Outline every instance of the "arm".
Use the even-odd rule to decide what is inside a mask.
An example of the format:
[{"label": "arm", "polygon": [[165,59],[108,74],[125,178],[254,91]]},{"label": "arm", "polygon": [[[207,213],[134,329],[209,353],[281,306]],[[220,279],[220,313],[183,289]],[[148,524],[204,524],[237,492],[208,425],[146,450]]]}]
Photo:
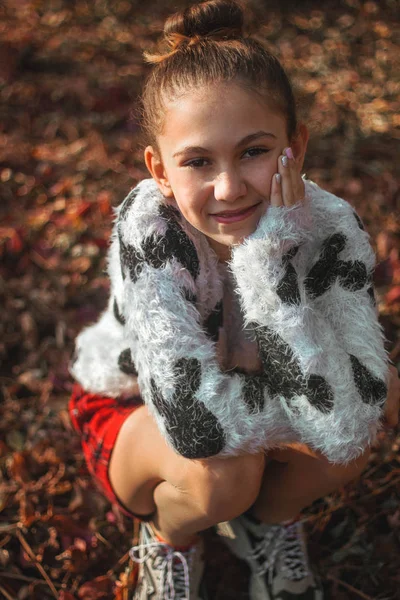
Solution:
[{"label": "arm", "polygon": [[196,302],[197,283],[200,278],[205,286],[214,285],[208,271],[210,256],[207,242],[202,235],[188,229],[176,211],[163,205],[154,182],[142,182],[135,200],[122,206],[117,225],[118,235],[114,242],[119,244],[123,284],[123,293],[119,305],[124,317],[125,338],[128,344],[139,375],[139,384],[144,400],[154,416],[161,431],[177,452],[188,458],[203,458],[218,454],[226,455],[241,452],[254,452],[266,445],[266,437],[271,446],[283,440],[296,442],[297,436],[293,433],[281,403],[271,401],[265,394],[265,379],[261,377],[234,373],[228,374],[221,372],[216,357],[215,343],[207,336]]},{"label": "arm", "polygon": [[306,182],[306,201],[287,205],[275,203],[262,218],[256,231],[242,244],[234,249],[231,264],[247,322],[253,324],[262,360],[269,378],[268,391],[279,395],[286,407],[289,420],[304,442],[323,453],[332,462],[347,462],[357,457],[374,439],[382,413],[382,406],[386,398],[387,362],[382,333],[371,297],[371,277],[375,258],[366,233],[360,227],[360,220],[346,202],[322,191],[313,184]]}]

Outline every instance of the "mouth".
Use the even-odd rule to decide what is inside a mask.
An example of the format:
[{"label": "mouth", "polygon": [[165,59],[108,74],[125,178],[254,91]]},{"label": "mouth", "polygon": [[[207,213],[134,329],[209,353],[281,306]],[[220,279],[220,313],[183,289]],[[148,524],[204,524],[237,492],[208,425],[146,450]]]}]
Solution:
[{"label": "mouth", "polygon": [[258,207],[260,203],[258,203],[252,206],[242,209],[235,211],[226,211],[210,215],[218,222],[221,223],[226,223],[237,222],[245,219],[255,212],[256,208]]}]

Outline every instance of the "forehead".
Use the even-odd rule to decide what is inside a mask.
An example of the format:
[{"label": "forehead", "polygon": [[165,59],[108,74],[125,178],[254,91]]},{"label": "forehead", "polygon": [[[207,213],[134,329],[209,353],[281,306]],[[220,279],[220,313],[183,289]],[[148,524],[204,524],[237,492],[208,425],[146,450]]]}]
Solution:
[{"label": "forehead", "polygon": [[227,141],[234,138],[243,137],[254,131],[267,128],[277,137],[286,136],[286,120],[282,113],[268,105],[262,95],[237,83],[231,83],[220,83],[202,88],[194,88],[176,98],[165,103],[165,109],[163,127],[159,137],[161,143],[179,143],[183,140],[198,144],[198,138],[211,141],[222,136]]}]

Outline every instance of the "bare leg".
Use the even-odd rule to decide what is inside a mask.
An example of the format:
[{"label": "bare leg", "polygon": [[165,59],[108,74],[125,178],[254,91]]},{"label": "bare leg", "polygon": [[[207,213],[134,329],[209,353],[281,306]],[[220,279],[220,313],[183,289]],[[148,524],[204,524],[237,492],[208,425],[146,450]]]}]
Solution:
[{"label": "bare leg", "polygon": [[261,484],[265,462],[265,454],[247,455],[223,459],[215,458],[204,460],[189,460],[175,453],[166,443],[161,435],[153,418],[146,407],[140,407],[128,418],[121,429],[110,461],[110,480],[117,495],[132,512],[142,514],[154,513],[153,522],[156,529],[165,540],[173,545],[185,545],[192,541],[196,533],[222,521],[229,520],[237,516],[249,508],[257,498]]},{"label": "bare leg", "polygon": [[295,517],[301,511],[317,499],[326,495],[346,484],[360,474],[368,461],[369,451],[365,452],[361,457],[345,466],[332,464],[322,455],[312,451],[305,446],[299,444],[286,449],[273,452],[268,455],[269,461],[265,468],[263,480],[259,495],[253,507],[253,514],[262,521],[268,523],[278,523]]}]

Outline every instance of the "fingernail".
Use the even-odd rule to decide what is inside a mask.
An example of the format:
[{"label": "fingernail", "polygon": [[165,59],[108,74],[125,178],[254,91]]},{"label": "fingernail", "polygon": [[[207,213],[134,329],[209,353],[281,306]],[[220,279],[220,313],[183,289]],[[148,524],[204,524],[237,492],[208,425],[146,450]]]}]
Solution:
[{"label": "fingernail", "polygon": [[275,173],[275,177],[278,184],[279,183],[281,182],[281,176],[278,172],[276,175]]},{"label": "fingernail", "polygon": [[286,167],[288,166],[288,157],[286,156],[282,156],[282,157],[281,161],[283,166]]},{"label": "fingernail", "polygon": [[294,159],[294,157],[292,149],[289,147],[285,149],[286,156],[290,159]]}]

